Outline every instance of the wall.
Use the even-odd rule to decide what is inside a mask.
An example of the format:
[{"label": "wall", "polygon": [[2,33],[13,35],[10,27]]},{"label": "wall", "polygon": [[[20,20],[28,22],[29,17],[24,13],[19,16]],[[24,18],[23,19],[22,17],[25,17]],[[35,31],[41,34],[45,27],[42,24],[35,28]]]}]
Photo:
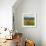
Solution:
[{"label": "wall", "polygon": [[[36,46],[46,46],[46,44],[44,42],[46,41],[42,39],[43,38],[43,36],[45,37],[45,35],[46,33],[45,33],[46,31],[44,29],[46,28],[44,28],[45,25],[43,25],[45,21],[44,21],[45,19],[44,18],[46,17],[42,15],[46,15],[46,14],[44,14],[45,10],[44,8],[46,7],[44,6],[45,4],[44,4],[45,3],[45,0],[23,0],[23,2],[21,3],[21,5],[18,6],[17,8],[15,7],[16,9],[13,9],[14,12],[14,16],[15,18],[14,19],[15,19],[14,25],[15,24],[15,29],[17,29],[15,31],[18,30],[18,32],[22,32],[23,33],[23,36],[26,39],[27,38],[28,39],[34,40],[36,44]],[[23,13],[31,13],[32,12],[32,13],[35,13],[36,12],[36,15],[37,15],[37,26],[35,28],[27,27],[24,28],[24,27],[22,27],[22,16],[23,16]],[[43,33],[43,32],[45,32]],[[15,6],[15,5],[14,5]],[[43,6],[44,6],[44,7]],[[44,30],[44,31],[43,30]],[[45,33],[45,34],[44,34]],[[44,34],[44,35],[43,34]],[[43,41],[44,41],[44,42]]]},{"label": "wall", "polygon": [[17,1],[15,0],[0,0],[0,27],[6,27],[10,29],[12,28],[12,8],[13,4]]},{"label": "wall", "polygon": [[46,0],[42,0],[41,3],[41,17],[40,15],[41,23],[41,41],[42,39],[41,43],[42,41],[42,46],[46,46]]},{"label": "wall", "polygon": [[[35,0],[25,0],[24,3],[22,3],[19,7],[18,9],[17,7],[15,14],[18,16],[15,16],[15,22],[16,30],[17,28],[18,32],[22,32],[23,33],[25,38],[31,39],[35,41],[37,45],[38,46],[39,45],[40,46],[40,41],[41,43],[40,39],[41,41],[40,34],[40,20],[39,15],[40,17],[40,11],[39,13],[40,9],[40,1],[38,0],[33,1]],[[36,10],[37,8],[37,27],[35,28],[28,28],[24,27],[26,28],[22,27],[22,14],[24,13],[28,13],[33,12],[33,14]]]}]

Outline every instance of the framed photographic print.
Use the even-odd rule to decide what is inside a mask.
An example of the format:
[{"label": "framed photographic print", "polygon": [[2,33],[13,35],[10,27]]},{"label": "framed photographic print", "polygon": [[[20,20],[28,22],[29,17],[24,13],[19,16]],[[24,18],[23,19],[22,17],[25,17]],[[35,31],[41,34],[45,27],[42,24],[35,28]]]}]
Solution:
[{"label": "framed photographic print", "polygon": [[24,13],[22,17],[22,26],[25,27],[36,27],[36,14],[28,13]]}]

